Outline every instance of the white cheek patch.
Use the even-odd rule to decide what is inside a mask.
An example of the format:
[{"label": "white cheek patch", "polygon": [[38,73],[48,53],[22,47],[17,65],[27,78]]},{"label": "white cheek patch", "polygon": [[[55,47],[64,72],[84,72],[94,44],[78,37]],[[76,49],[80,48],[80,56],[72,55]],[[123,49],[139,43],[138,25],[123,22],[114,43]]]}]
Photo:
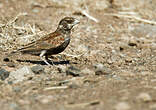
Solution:
[{"label": "white cheek patch", "polygon": [[59,28],[63,28],[63,25],[59,25]]}]

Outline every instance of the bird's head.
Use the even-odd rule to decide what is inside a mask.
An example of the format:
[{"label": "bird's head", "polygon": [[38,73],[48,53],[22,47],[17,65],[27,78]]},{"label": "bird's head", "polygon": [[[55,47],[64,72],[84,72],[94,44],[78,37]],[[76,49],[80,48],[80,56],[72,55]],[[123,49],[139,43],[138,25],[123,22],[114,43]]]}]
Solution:
[{"label": "bird's head", "polygon": [[62,19],[59,23],[58,28],[60,30],[69,31],[74,27],[72,26],[76,26],[75,25],[80,23],[80,21],[72,17],[66,17]]}]

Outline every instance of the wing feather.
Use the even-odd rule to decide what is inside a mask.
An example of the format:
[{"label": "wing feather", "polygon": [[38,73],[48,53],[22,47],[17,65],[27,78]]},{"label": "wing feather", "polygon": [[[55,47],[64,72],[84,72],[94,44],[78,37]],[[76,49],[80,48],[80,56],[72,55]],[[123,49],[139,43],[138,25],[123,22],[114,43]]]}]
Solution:
[{"label": "wing feather", "polygon": [[29,53],[37,51],[46,50],[53,48],[55,48],[62,44],[64,41],[64,37],[59,33],[50,33],[50,34],[46,36],[48,37],[44,37],[36,41],[30,43],[26,45],[24,45],[26,46],[15,51],[17,52],[19,52],[17,51],[25,53],[28,52]]}]

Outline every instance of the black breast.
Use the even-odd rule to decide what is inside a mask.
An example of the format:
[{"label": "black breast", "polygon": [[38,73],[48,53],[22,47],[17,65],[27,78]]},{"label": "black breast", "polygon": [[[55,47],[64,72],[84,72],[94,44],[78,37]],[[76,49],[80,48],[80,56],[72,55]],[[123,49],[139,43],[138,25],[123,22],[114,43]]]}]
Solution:
[{"label": "black breast", "polygon": [[70,38],[66,39],[68,40],[64,40],[66,41],[64,42],[59,46],[55,48],[52,48],[48,50],[47,51],[46,55],[49,55],[47,56],[57,54],[63,52],[69,44],[70,42]]}]

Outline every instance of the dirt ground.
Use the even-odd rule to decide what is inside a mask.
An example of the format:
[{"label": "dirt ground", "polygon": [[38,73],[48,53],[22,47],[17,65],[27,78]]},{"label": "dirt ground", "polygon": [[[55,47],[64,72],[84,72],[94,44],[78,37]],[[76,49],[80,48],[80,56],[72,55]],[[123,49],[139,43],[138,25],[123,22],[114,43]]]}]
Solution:
[{"label": "dirt ground", "polygon": [[[1,62],[0,60],[1,69],[11,72],[23,67],[24,66],[32,67],[36,65],[39,65],[44,68],[44,73],[36,74],[32,77],[18,83],[11,83],[6,79],[1,81],[0,86],[0,106],[1,110],[68,110],[141,110],[156,110],[156,47],[156,1],[152,0],[89,0],[6,0],[0,1],[0,46]],[[21,47],[30,41],[38,39],[44,33],[53,32],[57,27],[59,21],[65,16],[71,16],[77,18],[81,23],[75,27],[72,33],[72,38],[70,44],[66,50],[58,55],[54,56],[53,60],[55,65],[49,66],[45,65],[38,56],[24,55],[16,55],[12,58],[13,64],[8,62],[3,61],[5,55],[16,48]]]}]

